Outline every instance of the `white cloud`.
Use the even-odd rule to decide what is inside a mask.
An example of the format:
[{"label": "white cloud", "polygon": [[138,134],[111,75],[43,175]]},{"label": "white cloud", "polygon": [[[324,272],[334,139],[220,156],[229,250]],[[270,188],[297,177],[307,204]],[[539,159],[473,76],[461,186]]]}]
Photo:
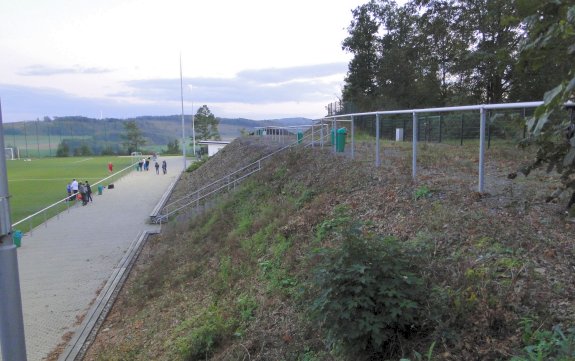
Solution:
[{"label": "white cloud", "polygon": [[301,116],[318,117],[324,114],[324,105],[338,97],[350,56],[341,50],[341,43],[346,36],[346,29],[351,20],[351,10],[368,0],[293,0],[286,2],[263,0],[216,0],[200,2],[181,0],[101,0],[93,2],[82,2],[70,0],[22,0],[0,2],[0,46],[8,56],[0,57],[0,96],[5,120],[12,121],[54,115],[81,115],[92,116],[108,109],[111,116],[178,113],[180,54],[186,85],[193,85],[185,91],[186,105],[204,103],[233,117],[252,117],[258,119],[280,117],[282,112],[294,117],[294,111],[302,111]]}]

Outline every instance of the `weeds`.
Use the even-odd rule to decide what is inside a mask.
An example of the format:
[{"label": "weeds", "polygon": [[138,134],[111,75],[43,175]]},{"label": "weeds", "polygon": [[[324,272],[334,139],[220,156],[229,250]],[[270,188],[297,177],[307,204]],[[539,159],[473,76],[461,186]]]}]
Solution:
[{"label": "weeds", "polygon": [[417,200],[428,197],[431,195],[431,190],[426,186],[424,185],[415,190],[414,195],[414,199]]},{"label": "weeds", "polygon": [[510,361],[569,361],[575,359],[575,328],[569,328],[565,334],[562,330],[560,325],[554,326],[551,331],[547,330],[541,330],[540,328],[534,329],[533,320],[524,318],[521,322],[523,333],[522,337],[525,345],[522,355],[513,357]]}]

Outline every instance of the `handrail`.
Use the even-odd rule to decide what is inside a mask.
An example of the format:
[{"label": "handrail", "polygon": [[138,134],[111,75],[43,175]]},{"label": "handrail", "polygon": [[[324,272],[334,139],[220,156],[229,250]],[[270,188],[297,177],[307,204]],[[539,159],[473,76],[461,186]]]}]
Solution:
[{"label": "handrail", "polygon": [[[165,206],[160,213],[152,218],[152,222],[157,223],[163,223],[172,215],[182,210],[195,203],[197,204],[202,200],[225,189],[229,188],[230,184],[235,184],[262,169],[261,162],[271,157],[276,154],[301,143],[305,139],[312,135],[306,135],[305,137],[275,151],[219,179]],[[231,177],[255,165],[257,165],[257,168],[237,178],[230,181]],[[227,179],[227,182],[224,184],[212,190],[205,194],[200,196],[200,192]],[[194,197],[192,200],[182,205],[178,205],[177,208],[171,210],[168,208],[173,207],[177,204]]]},{"label": "handrail", "polygon": [[[36,212],[13,224],[12,225],[12,229],[13,229],[17,226],[25,222],[30,220],[36,216],[37,216],[62,203],[67,201],[70,197],[68,196],[46,207],[41,210]],[[91,185],[95,186],[115,176],[124,171],[133,167],[135,163],[134,163],[126,167],[107,177],[100,180],[93,184]]]},{"label": "handrail", "polygon": [[496,104],[489,104],[473,105],[449,107],[427,108],[400,110],[379,111],[359,113],[353,113],[337,115],[331,115],[320,118],[325,120],[345,117],[345,118],[358,116],[381,115],[409,114],[418,113],[452,112],[453,111],[468,111],[485,109],[489,110],[502,109],[527,108],[532,108],[537,107],[543,104],[543,101],[535,101],[531,102],[504,103]]}]

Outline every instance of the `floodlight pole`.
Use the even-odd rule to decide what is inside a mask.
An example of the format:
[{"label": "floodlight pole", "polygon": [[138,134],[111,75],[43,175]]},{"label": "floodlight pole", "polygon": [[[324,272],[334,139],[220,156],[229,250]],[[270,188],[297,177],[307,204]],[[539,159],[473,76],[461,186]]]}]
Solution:
[{"label": "floodlight pole", "polygon": [[[11,235],[12,231],[11,226],[10,210],[6,161],[4,156],[0,158],[0,298],[0,344],[2,351],[2,360],[27,361],[24,330],[22,306],[20,288],[16,245],[14,245]],[[0,148],[4,149],[4,137],[2,121],[1,104],[0,105]]]},{"label": "floodlight pole", "polygon": [[186,169],[186,152],[185,131],[184,113],[183,92],[183,79],[182,70],[181,53],[180,56],[180,75],[181,97],[181,113],[182,135],[182,141],[183,163],[183,170],[185,173]]},{"label": "floodlight pole", "polygon": [[193,156],[194,158],[197,156],[196,152],[196,148],[195,129],[195,115],[193,105],[193,101],[192,103],[192,133],[193,151]]}]

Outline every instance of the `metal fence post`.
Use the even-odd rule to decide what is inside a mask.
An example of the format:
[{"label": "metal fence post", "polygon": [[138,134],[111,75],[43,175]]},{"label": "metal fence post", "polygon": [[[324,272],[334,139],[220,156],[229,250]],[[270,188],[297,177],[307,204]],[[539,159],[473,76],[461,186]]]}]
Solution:
[{"label": "metal fence post", "polygon": [[412,177],[414,181],[416,179],[417,171],[417,152],[418,130],[418,120],[417,113],[413,112],[413,119],[412,152]]},{"label": "metal fence post", "polygon": [[[330,137],[333,137],[333,143],[332,152],[334,153],[336,152],[337,144],[336,127],[336,123],[335,116],[332,120],[332,132],[330,135]],[[331,142],[331,138],[330,139]]]},{"label": "metal fence post", "polygon": [[376,114],[376,167],[378,167],[381,165],[380,158],[380,114]]},{"label": "metal fence post", "polygon": [[463,144],[464,125],[464,113],[462,113],[461,116],[461,123],[460,140],[460,146],[464,145]]},{"label": "metal fence post", "polygon": [[479,158],[479,181],[478,192],[483,194],[484,190],[484,161],[485,145],[485,141],[486,133],[485,135],[486,127],[486,113],[483,107],[480,110],[480,146],[479,153],[480,151]]},{"label": "metal fence post", "polygon": [[351,158],[354,159],[354,117],[352,114],[351,119]]}]

